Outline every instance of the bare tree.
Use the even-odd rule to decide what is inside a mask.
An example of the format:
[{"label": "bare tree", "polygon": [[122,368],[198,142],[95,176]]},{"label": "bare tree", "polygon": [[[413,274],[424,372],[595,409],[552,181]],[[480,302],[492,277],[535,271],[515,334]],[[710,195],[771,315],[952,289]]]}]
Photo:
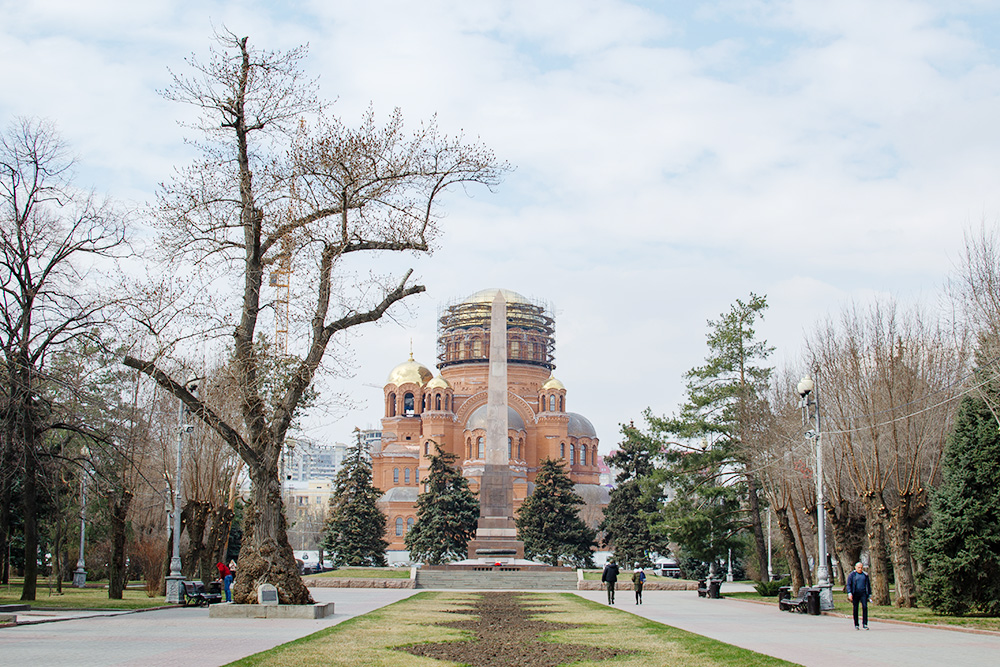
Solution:
[{"label": "bare tree", "polygon": [[[39,388],[39,378],[50,355],[69,340],[86,334],[94,326],[106,302],[84,288],[91,277],[89,270],[94,257],[109,256],[126,240],[122,218],[91,194],[78,192],[72,185],[72,163],[60,138],[50,124],[25,119],[14,124],[0,138],[0,349],[5,365],[1,444],[6,462],[15,464],[0,473],[0,501],[9,501],[13,473],[21,474],[25,547],[25,582],[21,599],[35,599],[37,572],[38,526],[37,505],[40,439],[48,424],[48,417]],[[9,537],[9,526],[0,526],[5,543]]]},{"label": "bare tree", "polygon": [[[345,258],[362,253],[429,251],[434,231],[439,196],[452,185],[467,183],[495,184],[506,167],[484,148],[439,134],[433,123],[423,125],[411,136],[406,135],[398,111],[380,128],[370,112],[357,130],[323,114],[313,85],[298,68],[305,51],[263,52],[250,48],[247,38],[222,33],[207,62],[189,59],[194,75],[176,75],[166,97],[200,108],[206,140],[200,147],[205,156],[163,188],[159,200],[166,247],[175,262],[187,260],[209,280],[218,303],[232,303],[218,291],[221,280],[232,279],[234,302],[230,313],[219,316],[218,323],[232,333],[232,352],[243,424],[239,429],[170,375],[164,358],[141,359],[126,355],[124,363],[150,375],[221,436],[246,464],[252,486],[233,598],[238,602],[255,603],[258,583],[274,583],[282,603],[304,603],[312,600],[296,569],[283,510],[277,466],[284,439],[303,396],[316,375],[332,338],[353,327],[380,319],[396,303],[425,289],[410,282],[411,271],[390,282],[370,281],[352,291],[335,289],[334,276]],[[268,305],[261,297],[265,271],[295,261],[297,284],[308,284],[311,303],[303,318],[311,324],[304,355],[278,398],[268,402],[254,345],[260,318]]]},{"label": "bare tree", "polygon": [[901,313],[893,302],[874,304],[865,314],[852,307],[844,310],[839,326],[829,322],[821,326],[808,346],[817,366],[821,369],[824,394],[824,436],[828,449],[833,447],[864,506],[873,577],[873,598],[876,604],[888,604],[888,572],[883,570],[883,552],[890,556],[896,585],[896,606],[914,606],[917,600],[910,545],[914,527],[927,510],[927,490],[936,481],[945,440],[968,367],[968,351],[962,339],[956,341],[940,326],[915,309]]}]

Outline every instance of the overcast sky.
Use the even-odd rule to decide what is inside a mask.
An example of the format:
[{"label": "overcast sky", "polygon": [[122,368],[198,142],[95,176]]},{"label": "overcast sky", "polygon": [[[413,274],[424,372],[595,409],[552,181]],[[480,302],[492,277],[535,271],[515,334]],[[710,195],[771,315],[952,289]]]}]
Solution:
[{"label": "overcast sky", "polygon": [[412,126],[436,112],[443,131],[476,136],[516,167],[494,194],[481,189],[449,196],[439,246],[431,258],[405,258],[427,288],[398,319],[351,336],[353,376],[329,387],[352,395],[357,408],[316,415],[307,422],[311,438],[346,441],[354,426],[376,425],[382,413],[382,385],[393,365],[406,359],[412,338],[415,358],[433,368],[439,307],[486,287],[506,287],[555,307],[557,376],[568,388],[568,408],[593,420],[606,453],[618,443],[618,423],[638,418],[644,407],[670,414],[684,398],[683,373],[704,359],[706,323],[752,292],[767,296],[770,307],[758,332],[776,347],[775,364],[798,360],[805,332],[852,300],[862,303],[880,294],[937,307],[942,286],[959,258],[964,231],[998,218],[1000,163],[1000,11],[995,2],[816,1],[618,2],[609,0],[463,1],[149,2],[106,0],[0,0],[0,119],[36,115],[53,120],[80,159],[79,182],[135,204],[151,201],[157,185],[192,157],[176,119],[189,112],[157,95],[190,53],[206,54],[214,24],[248,36],[260,47],[283,50],[308,42],[306,68],[346,123],[353,124],[370,103],[382,118],[398,105]]}]

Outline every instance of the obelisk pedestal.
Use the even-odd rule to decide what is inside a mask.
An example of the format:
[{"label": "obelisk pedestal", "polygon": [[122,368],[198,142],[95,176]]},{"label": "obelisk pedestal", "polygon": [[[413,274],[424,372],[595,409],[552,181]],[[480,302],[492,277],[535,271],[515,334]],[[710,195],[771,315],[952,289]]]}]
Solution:
[{"label": "obelisk pedestal", "polygon": [[506,302],[499,289],[492,303],[490,337],[487,416],[484,469],[479,486],[480,514],[476,536],[468,545],[469,559],[481,559],[495,562],[524,557],[524,544],[516,538],[516,528],[513,517],[513,488],[508,456],[507,346],[507,327]]}]

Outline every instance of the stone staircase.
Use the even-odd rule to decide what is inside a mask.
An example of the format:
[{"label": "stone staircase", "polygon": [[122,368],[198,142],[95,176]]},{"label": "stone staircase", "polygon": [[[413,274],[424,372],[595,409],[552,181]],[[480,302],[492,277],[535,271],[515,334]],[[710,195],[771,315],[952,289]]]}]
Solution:
[{"label": "stone staircase", "polygon": [[486,571],[464,570],[435,570],[417,569],[415,588],[483,590],[488,589],[524,590],[577,590],[577,571],[510,571],[502,570]]}]

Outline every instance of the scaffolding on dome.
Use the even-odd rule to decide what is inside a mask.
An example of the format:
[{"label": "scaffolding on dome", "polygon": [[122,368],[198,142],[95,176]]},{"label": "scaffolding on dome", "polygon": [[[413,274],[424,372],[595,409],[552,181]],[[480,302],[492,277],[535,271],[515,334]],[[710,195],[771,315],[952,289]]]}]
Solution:
[{"label": "scaffolding on dome", "polygon": [[[444,307],[438,316],[438,369],[464,363],[483,363],[488,361],[492,302],[484,300],[463,300],[454,302]],[[517,299],[507,301],[507,316],[508,334],[507,349],[509,362],[541,366],[550,370],[554,369],[554,320],[545,306],[528,300]]]}]

